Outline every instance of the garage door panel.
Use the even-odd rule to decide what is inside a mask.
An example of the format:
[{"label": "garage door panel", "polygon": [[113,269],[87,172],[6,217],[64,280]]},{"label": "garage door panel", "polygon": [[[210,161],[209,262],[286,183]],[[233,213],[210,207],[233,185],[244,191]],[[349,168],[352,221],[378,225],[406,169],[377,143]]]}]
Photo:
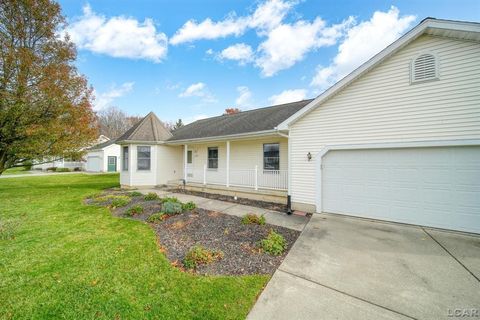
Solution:
[{"label": "garage door panel", "polygon": [[390,149],[330,151],[323,157],[322,178],[322,211],[345,214],[451,229],[474,232],[480,232],[480,146],[472,147],[445,147]]}]

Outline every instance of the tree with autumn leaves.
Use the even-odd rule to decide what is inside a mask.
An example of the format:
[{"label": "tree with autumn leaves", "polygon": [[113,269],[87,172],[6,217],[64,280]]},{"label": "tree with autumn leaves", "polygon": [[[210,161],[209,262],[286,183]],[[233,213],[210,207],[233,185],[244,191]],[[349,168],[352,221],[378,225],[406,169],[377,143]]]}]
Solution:
[{"label": "tree with autumn leaves", "polygon": [[66,35],[60,37],[59,32],[65,27],[65,21],[58,3],[50,0],[1,0],[0,5],[0,174],[8,168],[29,160],[51,157],[76,156],[79,151],[79,146],[87,146],[97,137],[95,115],[91,108],[92,90],[88,85],[85,77],[80,74],[74,65],[76,54],[75,46]]}]

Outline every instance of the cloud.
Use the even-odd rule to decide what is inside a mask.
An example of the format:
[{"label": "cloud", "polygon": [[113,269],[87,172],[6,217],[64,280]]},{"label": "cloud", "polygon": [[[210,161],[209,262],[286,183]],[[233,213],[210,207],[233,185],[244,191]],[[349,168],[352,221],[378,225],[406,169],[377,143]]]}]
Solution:
[{"label": "cloud", "polygon": [[281,24],[268,32],[266,40],[260,44],[258,49],[259,55],[255,62],[256,66],[260,68],[263,76],[269,77],[274,75],[281,70],[292,67],[296,63],[304,59],[306,54],[311,51],[321,47],[334,45],[348,26],[352,24],[353,18],[351,17],[339,24],[327,27],[325,21],[318,17],[312,22],[302,20],[298,21],[293,24]]},{"label": "cloud", "polygon": [[306,99],[307,94],[307,90],[303,89],[294,89],[292,90],[286,90],[277,95],[274,95],[269,98],[269,101],[274,105],[281,104],[298,101]]},{"label": "cloud", "polygon": [[249,29],[256,28],[261,32],[272,28],[281,22],[292,7],[294,2],[290,1],[274,0],[268,0],[258,6],[252,14],[247,16],[239,17],[233,12],[231,13],[223,20],[216,22],[209,18],[199,22],[192,20],[187,21],[170,39],[170,43],[174,45],[191,42],[204,39],[214,39],[223,38],[229,36],[239,36],[243,34]]},{"label": "cloud", "polygon": [[115,99],[123,96],[132,91],[135,82],[127,82],[119,86],[114,85],[106,92],[100,93],[94,92],[95,99],[93,108],[96,112],[110,106]]},{"label": "cloud", "polygon": [[250,106],[251,102],[250,100],[252,95],[251,92],[248,87],[244,86],[239,86],[238,88],[237,86],[237,91],[239,94],[239,95],[235,101],[236,107],[246,107]]},{"label": "cloud", "polygon": [[205,83],[201,82],[200,82],[192,84],[188,87],[181,93],[179,95],[180,98],[195,97],[200,97],[205,102],[214,102],[216,101],[215,97],[211,94],[207,87]]},{"label": "cloud", "polygon": [[416,18],[411,15],[400,16],[399,10],[392,6],[388,12],[376,11],[373,15],[370,20],[362,22],[349,29],[344,39],[338,48],[338,52],[330,65],[325,67],[319,66],[317,72],[310,84],[321,89],[326,89],[337,81],[345,76],[380,51],[400,37],[407,29]]},{"label": "cloud", "polygon": [[254,55],[251,47],[250,46],[243,43],[239,43],[228,47],[220,52],[218,56],[221,59],[226,59],[231,60],[238,61],[240,65],[244,65],[248,62],[252,61]]},{"label": "cloud", "polygon": [[83,9],[83,15],[73,20],[64,32],[68,33],[73,41],[79,48],[114,57],[149,60],[158,63],[167,55],[168,42],[167,37],[164,33],[157,31],[153,21],[150,19],[145,19],[142,23],[135,19],[122,16],[107,18],[92,11],[91,6],[87,5]]}]

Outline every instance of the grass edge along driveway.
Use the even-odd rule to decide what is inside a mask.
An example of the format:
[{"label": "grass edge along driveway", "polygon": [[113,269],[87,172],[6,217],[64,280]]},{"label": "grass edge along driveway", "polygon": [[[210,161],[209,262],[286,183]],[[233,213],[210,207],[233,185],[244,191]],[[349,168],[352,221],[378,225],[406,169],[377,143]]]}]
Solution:
[{"label": "grass edge along driveway", "polygon": [[268,276],[243,276],[239,277],[197,276],[183,273],[172,267],[158,247],[154,232],[148,225],[135,221],[113,217],[107,209],[82,204],[83,197],[110,187],[118,186],[118,175],[79,175],[32,177],[5,179],[0,180],[0,221],[7,222],[16,237],[12,240],[0,240],[0,319],[37,319],[54,318],[77,319],[242,319],[247,315],[257,296],[268,280]]}]

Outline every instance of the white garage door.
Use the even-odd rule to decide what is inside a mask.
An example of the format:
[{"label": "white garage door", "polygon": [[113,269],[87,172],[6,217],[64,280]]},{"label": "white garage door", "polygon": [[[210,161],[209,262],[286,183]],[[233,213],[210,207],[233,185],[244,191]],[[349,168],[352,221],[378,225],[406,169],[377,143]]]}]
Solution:
[{"label": "white garage door", "polygon": [[434,148],[377,149],[362,150],[330,151],[324,157],[322,163],[322,211],[336,213],[457,230],[480,233],[480,147],[436,147]]},{"label": "white garage door", "polygon": [[102,169],[102,162],[103,162],[101,158],[97,156],[88,156],[87,159],[87,163],[86,168],[87,166],[87,171],[100,172]]}]

